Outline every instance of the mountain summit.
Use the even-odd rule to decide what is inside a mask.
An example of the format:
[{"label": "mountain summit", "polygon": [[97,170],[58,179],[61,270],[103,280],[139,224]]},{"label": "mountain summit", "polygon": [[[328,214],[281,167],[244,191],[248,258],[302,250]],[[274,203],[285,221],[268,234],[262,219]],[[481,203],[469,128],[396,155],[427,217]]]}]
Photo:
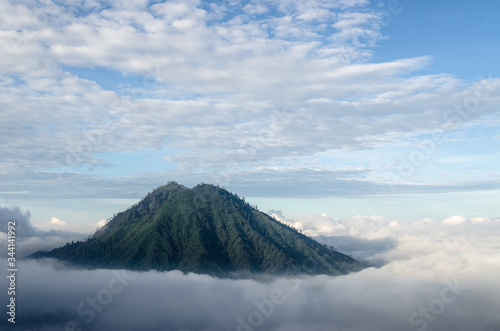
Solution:
[{"label": "mountain summit", "polygon": [[265,273],[272,274],[297,274],[301,273],[339,275],[363,269],[364,265],[348,256],[332,250],[286,225],[257,210],[236,195],[213,185],[201,184],[191,189],[171,181],[168,185],[159,187],[127,210],[119,213],[87,240],[65,245],[48,252],[38,252],[32,255],[33,258],[50,257],[93,268],[124,268],[136,270],[177,270],[215,275],[227,275],[234,272]]}]

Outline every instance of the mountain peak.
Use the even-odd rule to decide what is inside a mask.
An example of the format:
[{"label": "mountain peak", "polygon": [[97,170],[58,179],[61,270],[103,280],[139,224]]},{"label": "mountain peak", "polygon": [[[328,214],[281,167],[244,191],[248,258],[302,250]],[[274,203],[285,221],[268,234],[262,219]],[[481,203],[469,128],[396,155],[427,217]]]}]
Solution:
[{"label": "mountain peak", "polygon": [[215,275],[226,275],[237,272],[281,274],[288,273],[306,273],[339,275],[354,271],[361,270],[364,266],[350,257],[330,249],[290,227],[253,208],[244,199],[217,186],[202,183],[191,189],[174,182],[158,187],[128,209],[115,215],[107,224],[86,241],[69,244],[48,252],[36,252],[32,257],[52,257],[88,267],[125,268],[136,270],[171,270],[176,269],[186,272],[205,273]]}]

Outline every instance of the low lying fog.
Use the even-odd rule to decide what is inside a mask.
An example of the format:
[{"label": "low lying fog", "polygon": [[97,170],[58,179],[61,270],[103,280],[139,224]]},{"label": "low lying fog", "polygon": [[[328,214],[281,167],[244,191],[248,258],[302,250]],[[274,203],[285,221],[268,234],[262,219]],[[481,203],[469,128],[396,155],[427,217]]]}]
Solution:
[{"label": "low lying fog", "polygon": [[[120,270],[78,270],[53,260],[23,260],[18,263],[16,294],[16,330],[211,330],[215,331],[234,330],[298,331],[371,330],[500,330],[500,288],[498,278],[500,272],[500,221],[481,218],[468,219],[458,216],[439,221],[425,220],[406,226],[378,217],[356,217],[346,220],[339,220],[323,215],[293,221],[295,227],[323,242],[376,266],[360,272],[340,277],[326,276],[232,280],[178,272],[135,272]],[[2,265],[7,266],[6,255],[7,250],[6,217],[17,218],[17,247],[21,255],[56,246],[74,238],[76,234],[61,232],[47,233],[36,229],[29,222],[29,215],[12,209],[9,215],[4,207],[2,211],[0,234]],[[7,302],[8,279],[4,277],[0,283],[3,302]],[[0,325],[8,324],[5,312]]]}]

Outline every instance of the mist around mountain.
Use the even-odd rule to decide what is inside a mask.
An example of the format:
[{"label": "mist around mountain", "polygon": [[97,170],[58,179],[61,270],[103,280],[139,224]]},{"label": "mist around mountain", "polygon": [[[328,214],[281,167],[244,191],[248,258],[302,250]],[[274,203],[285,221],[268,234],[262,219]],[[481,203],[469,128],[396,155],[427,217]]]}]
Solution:
[{"label": "mist around mountain", "polygon": [[136,204],[112,217],[106,225],[86,240],[68,243],[62,247],[46,252],[39,251],[30,257],[35,258],[51,257],[89,268],[124,268],[132,270],[154,270],[164,271],[175,270],[220,276],[228,276],[238,274],[317,274],[340,275],[361,270],[367,266],[350,257],[334,250],[302,234],[289,226],[278,221],[252,207],[245,200],[221,188],[207,184],[201,184],[191,189],[170,181],[167,185],[158,187]]}]

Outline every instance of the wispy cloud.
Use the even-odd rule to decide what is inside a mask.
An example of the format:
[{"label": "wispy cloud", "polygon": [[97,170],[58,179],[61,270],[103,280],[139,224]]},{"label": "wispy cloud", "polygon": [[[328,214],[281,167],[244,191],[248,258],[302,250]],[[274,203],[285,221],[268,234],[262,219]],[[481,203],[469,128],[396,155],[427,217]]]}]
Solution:
[{"label": "wispy cloud", "polygon": [[[416,73],[433,63],[429,55],[376,63],[370,61],[373,48],[382,38],[383,12],[369,7],[367,1],[258,1],[243,7],[232,2],[212,3],[192,1],[149,4],[145,2],[84,2],[45,2],[34,5],[22,2],[15,6],[7,2],[0,5],[1,12],[21,19],[4,19],[1,24],[2,50],[6,59],[1,65],[0,93],[2,156],[1,179],[7,183],[11,177],[35,188],[47,172],[75,174],[85,172],[90,183],[101,180],[99,169],[111,165],[100,156],[127,151],[162,150],[176,180],[194,173],[204,174],[204,181],[215,180],[230,169],[239,180],[236,185],[251,186],[244,176],[253,170],[278,166],[292,173],[305,169],[305,159],[347,150],[363,151],[390,146],[396,141],[427,134],[440,133],[462,127],[471,120],[497,111],[499,103],[500,80],[492,77],[466,83],[449,74],[422,75]],[[376,184],[370,186],[375,194],[379,185],[388,182],[379,174]],[[364,179],[352,181],[353,186],[365,186]],[[341,171],[336,165],[327,165],[327,171]],[[19,191],[18,185],[7,184],[10,191]],[[384,168],[390,166],[392,160],[385,160]],[[132,170],[129,176],[143,177]],[[305,190],[314,190],[312,181]],[[337,183],[334,175],[330,184]],[[372,173],[382,168],[371,168]]]}]

